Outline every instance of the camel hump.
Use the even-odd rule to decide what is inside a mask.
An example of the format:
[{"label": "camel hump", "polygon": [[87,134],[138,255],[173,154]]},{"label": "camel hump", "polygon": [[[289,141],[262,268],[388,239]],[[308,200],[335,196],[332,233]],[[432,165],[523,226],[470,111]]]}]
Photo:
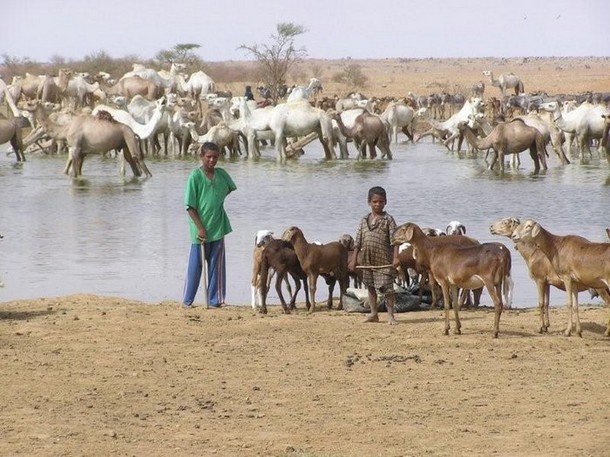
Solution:
[{"label": "camel hump", "polygon": [[117,122],[109,112],[104,110],[99,110],[94,116],[96,120],[108,121],[109,122],[117,123]]}]

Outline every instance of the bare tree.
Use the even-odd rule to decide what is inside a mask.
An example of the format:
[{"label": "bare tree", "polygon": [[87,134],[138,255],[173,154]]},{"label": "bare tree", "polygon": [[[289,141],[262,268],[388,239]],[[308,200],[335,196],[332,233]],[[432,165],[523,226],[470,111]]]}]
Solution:
[{"label": "bare tree", "polygon": [[242,45],[237,48],[246,51],[253,55],[260,67],[263,82],[270,91],[273,102],[276,103],[282,93],[281,87],[285,87],[286,81],[286,77],[291,69],[307,55],[305,47],[295,48],[294,41],[296,37],[306,32],[306,30],[303,26],[292,23],[281,23],[276,25],[276,34],[271,35],[272,42],[269,44]]}]

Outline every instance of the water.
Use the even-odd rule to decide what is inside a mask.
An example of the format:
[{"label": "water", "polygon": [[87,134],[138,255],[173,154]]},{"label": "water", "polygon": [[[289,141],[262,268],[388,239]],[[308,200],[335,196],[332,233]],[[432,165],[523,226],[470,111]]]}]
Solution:
[{"label": "water", "polygon": [[[276,164],[274,149],[266,149],[258,162],[238,159],[221,162],[236,182],[239,190],[228,197],[225,204],[235,231],[227,237],[228,303],[247,305],[250,299],[251,258],[255,231],[270,228],[278,236],[292,224],[300,227],[309,241],[329,242],[348,232],[354,236],[359,219],[367,213],[367,189],[378,184],[388,191],[387,210],[399,224],[409,221],[425,226],[444,228],[450,220],[459,220],[466,225],[467,234],[482,241],[500,241],[509,247],[513,255],[514,306],[531,307],[537,303],[536,290],[523,261],[507,238],[492,236],[487,228],[494,220],[509,216],[535,219],[555,234],[575,233],[601,242],[610,223],[607,215],[610,198],[610,167],[594,155],[587,165],[577,162],[562,168],[556,156],[550,156],[548,173],[532,176],[533,163],[527,154],[521,154],[522,166],[517,170],[508,168],[504,176],[486,170],[483,158],[460,158],[434,143],[393,145],[394,161],[324,161],[320,144],[311,143],[304,156],[285,165]],[[0,277],[6,285],[0,289],[0,301],[84,293],[126,297],[150,303],[181,299],[189,243],[186,214],[182,202],[184,182],[191,169],[199,164],[195,159],[148,159],[152,179],[121,178],[116,160],[92,155],[84,161],[84,179],[73,180],[62,174],[65,157],[30,156],[24,165],[15,165],[13,157],[0,156],[0,239]],[[563,305],[566,294],[552,290],[552,305]],[[278,303],[274,290],[270,292],[270,303]],[[485,292],[482,304],[492,304]]]}]

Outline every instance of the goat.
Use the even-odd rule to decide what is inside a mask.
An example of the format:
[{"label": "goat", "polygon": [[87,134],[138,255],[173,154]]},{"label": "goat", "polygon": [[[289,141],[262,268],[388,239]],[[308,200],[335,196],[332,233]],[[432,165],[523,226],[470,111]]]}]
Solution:
[{"label": "goat", "polygon": [[450,222],[449,223],[446,228],[445,233],[447,235],[465,235],[466,233],[466,227],[460,222],[455,220]]},{"label": "goat", "polygon": [[[482,288],[472,292],[473,297],[471,298],[470,292],[466,290],[461,293],[460,298],[460,307],[465,303],[468,307],[474,304],[475,307],[479,305],[482,292]],[[444,235],[466,235],[466,229],[465,225],[458,221],[454,220],[449,222],[445,230]],[[506,307],[510,308],[510,306],[506,306],[506,302],[505,304]]]},{"label": "goat", "polygon": [[[524,259],[529,271],[529,275],[536,284],[538,295],[538,304],[540,315],[540,324],[539,333],[547,332],[550,326],[549,313],[550,287],[551,285],[561,290],[566,290],[563,280],[559,277],[547,256],[530,240],[522,239],[520,240],[514,240],[516,249]],[[508,217],[494,222],[490,227],[490,232],[495,235],[507,236],[510,239],[513,233],[520,223],[519,219],[512,217]],[[610,296],[605,289],[594,289],[593,291],[601,296],[608,305],[610,305]],[[575,283],[574,286],[578,292],[587,290],[586,286],[580,283]]]},{"label": "goat", "polygon": [[[398,227],[392,236],[392,244],[398,244],[408,241],[415,247],[415,258],[429,265],[432,275],[441,287],[443,293],[445,313],[445,335],[449,335],[450,325],[449,321],[450,291],[453,297],[456,334],[461,334],[461,324],[459,318],[458,295],[458,288],[471,289],[479,288],[484,285],[494,303],[495,316],[492,334],[496,339],[499,332],[499,322],[503,307],[502,298],[502,292],[508,302],[511,264],[511,258],[509,250],[503,245],[499,243],[485,243],[478,245],[465,247],[446,243],[436,244],[422,232],[420,227],[412,223],[407,223]],[[437,237],[442,240],[447,237]]]},{"label": "goat", "polygon": [[301,229],[293,226],[285,231],[282,238],[291,242],[294,248],[302,268],[306,274],[309,286],[311,305],[308,312],[312,313],[315,312],[316,303],[315,299],[316,285],[318,276],[325,275],[329,288],[328,309],[332,309],[332,289],[334,286],[334,281],[338,281],[340,288],[340,295],[338,309],[343,309],[343,296],[347,288],[348,280],[347,268],[348,258],[348,253],[346,248],[340,243],[336,241],[321,245],[312,244],[307,242]]},{"label": "goat", "polygon": [[[582,331],[578,311],[578,288],[577,283],[596,289],[604,289],[610,287],[610,243],[596,243],[576,235],[555,235],[545,229],[536,221],[527,219],[515,228],[511,236],[512,240],[516,242],[523,240],[533,242],[547,257],[559,277],[564,283],[570,306],[568,325],[564,333],[567,337],[571,335],[573,324],[573,315],[575,315],[576,325],[576,333],[582,337]],[[605,336],[610,336],[610,321],[606,329]]]},{"label": "goat", "polygon": [[[352,236],[348,234],[344,234],[340,236],[338,241],[347,249],[348,253],[348,259],[350,258],[354,249],[355,242]],[[348,271],[348,276],[353,282],[354,288],[358,288],[362,287],[362,270],[357,270],[355,271]]]},{"label": "goat", "polygon": [[[301,267],[299,260],[291,243],[285,240],[275,239],[271,239],[264,248],[261,254],[261,262],[259,288],[259,295],[261,302],[260,313],[267,314],[266,300],[269,286],[268,276],[270,270],[276,271],[276,281],[275,285],[284,313],[289,314],[296,308],[295,304],[297,295],[301,287],[301,281],[305,289],[306,303],[307,310],[311,308],[308,291],[307,282],[307,276]],[[290,307],[288,307],[283,297],[281,290],[281,285],[282,281],[288,282],[287,275],[290,275],[294,279],[296,288],[294,294],[291,293]]]},{"label": "goat", "polygon": [[[420,275],[420,286],[422,285],[427,283],[430,289],[432,295],[431,302],[431,308],[434,308],[439,298],[437,293],[438,289],[430,270],[430,266],[426,259],[417,258],[415,248],[412,246],[404,251],[399,253],[399,260],[401,264],[401,269],[411,269]],[[477,240],[463,235],[457,235],[437,236],[433,234],[425,229],[421,229],[423,234],[428,236],[434,244],[451,244],[459,246],[473,246],[481,244]],[[421,305],[423,294],[423,288],[420,287],[419,294],[419,300]],[[478,305],[478,300],[481,294],[480,292],[475,295],[475,304]]]},{"label": "goat", "polygon": [[[273,239],[273,232],[265,229],[266,230],[257,230],[255,237],[255,246],[253,252],[253,264],[251,284],[251,303],[252,309],[256,309],[257,305],[256,303],[257,291],[260,291],[260,277],[262,256],[262,252],[267,243]],[[259,306],[262,303],[262,299],[258,293]]]}]

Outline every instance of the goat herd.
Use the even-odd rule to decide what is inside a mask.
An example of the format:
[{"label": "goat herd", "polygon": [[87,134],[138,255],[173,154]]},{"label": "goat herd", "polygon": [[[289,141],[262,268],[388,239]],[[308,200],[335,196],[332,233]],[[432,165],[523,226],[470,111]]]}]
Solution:
[{"label": "goat herd", "polygon": [[[465,226],[454,220],[444,233],[437,229],[422,228],[413,223],[402,224],[393,233],[391,243],[400,247],[397,281],[418,280],[421,291],[425,285],[432,291],[432,306],[436,305],[439,285],[442,292],[445,318],[444,333],[448,335],[450,328],[450,307],[454,309],[455,333],[461,334],[459,311],[463,300],[458,292],[462,289],[480,293],[484,287],[494,302],[493,338],[498,336],[500,316],[504,307],[510,308],[512,299],[511,256],[509,249],[500,242],[481,243],[465,234]],[[535,221],[509,217],[494,222],[489,229],[492,235],[505,236],[513,241],[517,250],[523,258],[537,287],[540,325],[539,333],[548,332],[550,285],[567,292],[569,317],[565,335],[570,337],[575,323],[575,333],[582,337],[578,306],[578,292],[589,290],[602,298],[610,306],[610,243],[593,242],[576,235],[557,236],[548,231]],[[360,286],[359,271],[348,271],[348,259],[353,248],[353,238],[345,234],[339,240],[325,244],[309,243],[299,227],[291,227],[278,239],[274,238],[272,232],[264,230],[257,232],[253,255],[252,290],[252,307],[267,314],[267,295],[272,275],[276,274],[275,285],[284,313],[290,313],[295,307],[296,297],[300,289],[304,287],[306,307],[311,314],[316,310],[316,283],[319,276],[324,277],[329,287],[327,307],[332,309],[334,284],[338,282],[340,287],[338,309],[343,309],[343,297],[352,277],[355,287]],[[282,295],[282,283],[287,285],[291,298],[289,305]],[[610,318],[604,335],[610,337]],[[290,275],[295,285],[294,293],[288,280]],[[610,239],[610,228],[606,232]]]}]

